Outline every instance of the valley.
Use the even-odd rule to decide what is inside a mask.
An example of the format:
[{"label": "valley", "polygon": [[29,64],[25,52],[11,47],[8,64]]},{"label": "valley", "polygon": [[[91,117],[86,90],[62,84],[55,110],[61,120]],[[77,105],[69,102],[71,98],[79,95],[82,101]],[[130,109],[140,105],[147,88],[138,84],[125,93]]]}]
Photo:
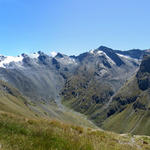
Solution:
[{"label": "valley", "polygon": [[150,149],[150,129],[149,131],[150,122],[150,55],[149,51],[136,49],[127,51],[115,50],[101,45],[99,48],[81,54],[77,56],[68,56],[64,54],[58,53],[53,57],[40,51],[33,54],[23,54],[17,57],[9,56],[0,56],[0,149],[5,150],[35,150],[43,150],[47,149],[54,150],[71,150],[97,150],[101,149],[122,150],[138,150],[142,149],[146,150]]}]

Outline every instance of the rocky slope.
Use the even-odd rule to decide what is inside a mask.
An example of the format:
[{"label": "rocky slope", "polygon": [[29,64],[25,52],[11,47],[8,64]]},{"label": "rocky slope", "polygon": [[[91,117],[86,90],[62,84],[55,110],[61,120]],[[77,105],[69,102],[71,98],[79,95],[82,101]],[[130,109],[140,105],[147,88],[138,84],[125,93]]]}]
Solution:
[{"label": "rocky slope", "polygon": [[[112,97],[131,76],[136,72],[138,67],[140,63],[140,59],[135,58],[131,57],[133,56],[120,54],[122,52],[120,51],[116,51],[106,47],[102,46],[97,49],[80,55],[76,58],[80,63],[80,65],[77,69],[75,73],[71,77],[67,79],[64,89],[62,91],[63,103],[68,106],[74,109],[87,115],[91,119],[98,125],[101,126],[103,121],[107,118],[107,115],[103,113],[107,110],[107,105],[111,102],[112,98]],[[144,52],[142,50],[141,54],[141,58]]]},{"label": "rocky slope", "polygon": [[[74,119],[72,117],[67,115],[67,119],[66,118],[66,110],[62,111],[64,108],[61,103],[61,96],[62,96],[64,104],[72,108],[77,111],[82,113],[86,115],[98,125],[108,129],[104,121],[109,118],[116,113],[112,101],[114,102],[114,97],[117,95],[118,91],[127,80],[136,72],[139,67],[140,62],[143,55],[150,52],[147,50],[130,50],[125,52],[108,48],[104,46],[100,46],[99,48],[79,55],[80,56],[69,56],[62,54],[58,53],[52,57],[42,52],[35,53],[31,55],[23,54],[20,56],[15,57],[7,56],[0,56],[0,79],[10,84],[16,88],[25,96],[30,100],[33,105],[30,105],[30,109],[40,116],[44,116],[57,118],[66,120],[70,117],[72,121]],[[143,78],[142,84],[147,83],[147,79],[139,74],[139,78]],[[135,100],[134,98],[128,100],[132,102]],[[138,81],[139,85],[142,81]],[[124,110],[122,107],[120,111]],[[112,107],[109,106],[113,105]]]},{"label": "rocky slope", "polygon": [[0,112],[5,112],[14,114],[23,116],[27,117],[36,118],[35,114],[29,109],[28,105],[28,101],[25,97],[21,95],[19,91],[6,83],[4,81],[0,81]]},{"label": "rocky slope", "polygon": [[28,97],[32,100],[41,101],[46,101],[56,100],[57,102],[60,100],[59,95],[60,91],[64,86],[67,80],[72,76],[76,76],[79,72],[83,72],[86,70],[93,73],[94,78],[104,81],[111,85],[115,92],[124,82],[127,79],[133,74],[138,67],[139,63],[139,55],[142,57],[144,51],[139,51],[142,52],[135,58],[130,55],[126,54],[121,54],[120,55],[121,51],[116,51],[106,47],[102,46],[97,49],[86,53],[81,54],[78,56],[70,56],[64,55],[59,53],[53,57],[50,56],[41,52],[36,53],[28,55],[23,53],[21,56],[15,57],[10,56],[4,57],[6,56],[0,56],[0,79],[5,81],[9,83],[20,90],[24,95]]},{"label": "rocky slope", "polygon": [[[65,64],[61,65],[56,59],[49,56],[41,52],[39,52],[32,55],[30,55],[22,54],[22,55],[12,59],[13,58],[7,57],[2,57],[1,63],[0,74],[0,79],[5,81],[9,83],[20,90],[24,95],[28,97],[32,100],[40,101],[44,101],[47,102],[53,100],[57,100],[59,96],[59,90],[63,87],[65,80],[71,69],[67,69],[70,67],[70,64],[66,66]],[[55,57],[59,57],[59,55]]]}]

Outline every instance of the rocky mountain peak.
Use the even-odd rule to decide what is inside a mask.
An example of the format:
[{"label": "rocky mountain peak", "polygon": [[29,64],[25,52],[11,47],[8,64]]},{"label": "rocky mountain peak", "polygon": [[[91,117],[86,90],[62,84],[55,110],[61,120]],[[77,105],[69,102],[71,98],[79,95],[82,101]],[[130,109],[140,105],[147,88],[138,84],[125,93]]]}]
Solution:
[{"label": "rocky mountain peak", "polygon": [[105,46],[101,46],[97,49],[103,51],[112,51],[114,50],[110,48]]},{"label": "rocky mountain peak", "polygon": [[59,58],[63,58],[64,56],[64,55],[60,53],[56,53],[58,54],[54,57]]},{"label": "rocky mountain peak", "polygon": [[104,46],[100,46],[96,51],[100,51],[99,50],[104,52],[110,59],[114,61],[116,65],[120,67],[120,66],[125,64],[120,57],[116,54],[115,50],[112,49]]}]

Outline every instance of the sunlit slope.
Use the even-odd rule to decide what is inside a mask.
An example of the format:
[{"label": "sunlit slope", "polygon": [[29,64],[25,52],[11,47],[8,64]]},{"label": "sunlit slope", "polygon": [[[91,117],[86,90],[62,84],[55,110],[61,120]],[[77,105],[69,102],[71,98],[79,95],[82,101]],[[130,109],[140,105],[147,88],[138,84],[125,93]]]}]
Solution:
[{"label": "sunlit slope", "polygon": [[128,132],[136,134],[141,134],[150,135],[150,84],[150,56],[145,56],[142,62],[139,70],[136,75],[125,84],[115,96],[113,99],[112,103],[109,105],[108,110],[109,117],[103,123],[102,127],[105,129],[115,131],[120,133],[127,132]]},{"label": "sunlit slope", "polygon": [[141,136],[121,135],[109,132],[82,127],[74,125],[68,124],[53,120],[39,119],[40,120],[29,119],[17,116],[7,113],[0,113],[0,146],[2,150],[59,150],[138,150],[143,149],[141,150],[146,150],[150,149],[150,138],[145,136]]},{"label": "sunlit slope", "polygon": [[2,81],[0,81],[0,111],[8,112],[10,113],[17,114],[22,116],[31,117],[35,117],[34,113],[32,111],[31,112],[27,106],[28,104],[26,103],[28,103],[26,99],[20,94],[18,90],[12,87],[6,83]]}]

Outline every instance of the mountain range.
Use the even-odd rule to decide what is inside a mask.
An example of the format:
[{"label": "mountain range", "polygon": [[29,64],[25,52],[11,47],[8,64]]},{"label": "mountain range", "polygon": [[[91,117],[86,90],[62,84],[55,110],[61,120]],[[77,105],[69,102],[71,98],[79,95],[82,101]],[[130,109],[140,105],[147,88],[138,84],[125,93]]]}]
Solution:
[{"label": "mountain range", "polygon": [[[5,110],[9,110],[15,112],[15,109],[19,111],[20,104],[15,102],[18,95],[21,100],[23,109],[17,113],[23,114],[27,110],[27,114],[36,117],[34,118],[41,116],[46,118],[50,117],[69,122],[78,122],[78,124],[82,124],[82,120],[80,115],[75,113],[78,112],[86,116],[90,120],[84,119],[84,123],[90,126],[97,126],[103,129],[123,133],[127,132],[129,133],[150,135],[149,127],[150,123],[149,111],[150,109],[149,93],[150,82],[149,67],[150,63],[149,50],[144,50],[136,49],[124,51],[112,49],[101,45],[99,48],[81,54],[77,56],[68,56],[64,54],[58,53],[52,56],[51,56],[40,51],[31,55],[23,54],[15,57],[11,56],[0,56],[0,76],[3,99],[1,97],[2,105],[7,106]],[[8,100],[4,100],[6,96],[11,98]],[[11,107],[12,102],[14,102],[13,109]],[[72,114],[72,110],[76,111]],[[0,108],[4,109],[5,107]]]}]

